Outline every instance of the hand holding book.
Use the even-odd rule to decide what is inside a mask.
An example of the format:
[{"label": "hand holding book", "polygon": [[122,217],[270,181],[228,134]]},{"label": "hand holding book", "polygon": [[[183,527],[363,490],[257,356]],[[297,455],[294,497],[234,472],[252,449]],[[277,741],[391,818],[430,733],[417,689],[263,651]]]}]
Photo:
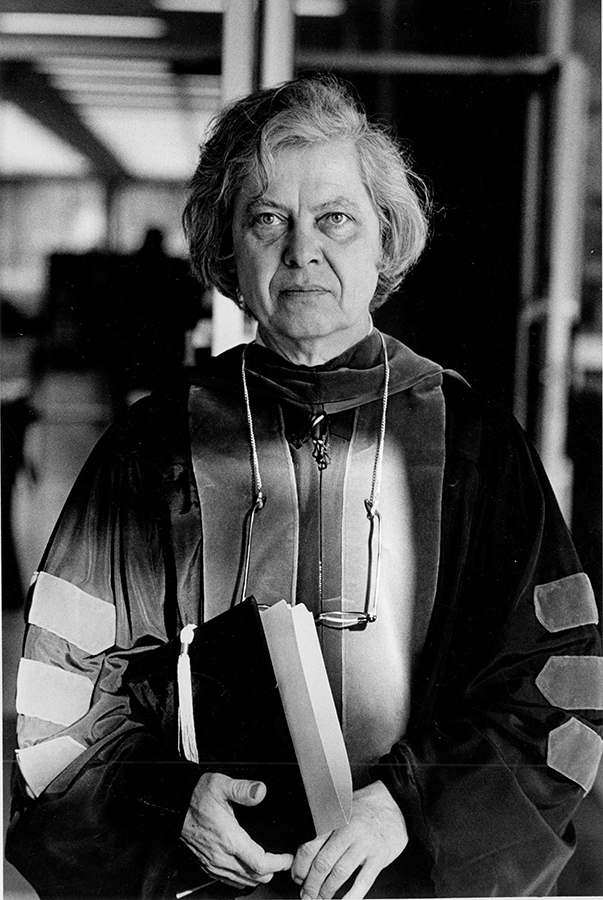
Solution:
[{"label": "hand holding book", "polygon": [[[382,782],[378,781],[354,792],[353,812],[349,823],[327,835],[321,836],[301,846],[296,854],[291,871],[291,877],[301,888],[300,894],[303,900],[339,896],[361,900],[366,896],[380,872],[402,853],[408,842],[408,834],[404,817],[398,805]],[[395,896],[388,892],[377,896]]]},{"label": "hand holding book", "polygon": [[266,852],[239,825],[233,811],[233,805],[255,806],[264,800],[267,788],[260,782],[233,779],[217,773],[207,773],[202,776],[193,795],[182,833],[183,840],[210,876],[238,888],[256,887],[271,880],[274,872],[289,870],[293,861],[292,854],[274,854]]},{"label": "hand holding book", "polygon": [[[167,756],[177,757],[183,698],[193,721],[187,723],[187,757],[198,763],[200,776],[208,775],[198,788],[204,792],[210,782],[216,789],[216,775],[229,776],[226,780],[262,782],[268,788],[263,801],[246,805],[223,798],[230,814],[229,827],[238,823],[237,842],[244,831],[253,845],[270,855],[291,857],[300,845],[347,822],[351,814],[352,788],[350,769],[311,614],[302,606],[290,607],[282,601],[260,613],[252,598],[196,628],[193,639],[187,629],[187,666],[178,666],[179,640],[144,654],[129,668],[126,679],[132,700],[132,714],[161,736]],[[253,865],[259,866],[261,875],[267,875],[283,862],[254,857]],[[179,690],[176,669],[187,670],[188,688]],[[184,873],[177,885],[190,881],[190,873]]]}]

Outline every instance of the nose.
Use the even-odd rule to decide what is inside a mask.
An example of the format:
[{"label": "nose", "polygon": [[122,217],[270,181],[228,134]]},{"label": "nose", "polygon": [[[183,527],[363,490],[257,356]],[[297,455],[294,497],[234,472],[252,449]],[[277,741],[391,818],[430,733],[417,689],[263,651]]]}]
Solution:
[{"label": "nose", "polygon": [[295,222],[289,230],[283,253],[283,261],[289,268],[302,268],[312,263],[318,263],[321,259],[321,252],[319,240],[319,235],[311,223]]}]

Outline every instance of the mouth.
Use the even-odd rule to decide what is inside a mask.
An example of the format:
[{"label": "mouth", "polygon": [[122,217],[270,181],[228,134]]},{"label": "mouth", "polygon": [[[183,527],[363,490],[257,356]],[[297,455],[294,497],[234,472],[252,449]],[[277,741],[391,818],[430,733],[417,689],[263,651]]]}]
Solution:
[{"label": "mouth", "polygon": [[329,293],[329,291],[326,287],[319,285],[292,285],[290,286],[284,287],[278,292],[282,295],[308,295]]}]

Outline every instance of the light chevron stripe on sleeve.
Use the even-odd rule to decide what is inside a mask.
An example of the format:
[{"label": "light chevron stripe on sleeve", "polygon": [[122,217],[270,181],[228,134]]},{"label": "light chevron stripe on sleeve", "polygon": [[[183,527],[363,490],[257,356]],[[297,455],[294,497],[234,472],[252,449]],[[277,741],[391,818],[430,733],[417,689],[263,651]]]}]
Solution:
[{"label": "light chevron stripe on sleeve", "polygon": [[115,642],[116,620],[115,608],[112,604],[83,591],[74,584],[42,571],[37,574],[28,618],[29,622],[55,634],[88,653],[95,655],[112,646]]},{"label": "light chevron stripe on sleeve", "polygon": [[87,748],[83,745],[69,736],[66,735],[22,749],[16,751],[17,760],[22,774],[35,797],[38,797],[57,776]]},{"label": "light chevron stripe on sleeve", "polygon": [[19,714],[31,717],[35,717],[65,726],[69,726],[84,716],[88,711],[94,686],[94,682],[82,675],[64,670],[35,660],[24,658],[20,661],[17,678],[17,690],[16,707]]},{"label": "light chevron stripe on sleeve", "polygon": [[584,573],[577,573],[545,584],[537,585],[534,590],[534,604],[536,616],[541,625],[552,633],[589,624],[597,624],[599,619],[597,608],[592,587],[588,576]]},{"label": "light chevron stripe on sleeve", "polygon": [[547,762],[548,766],[578,784],[587,792],[592,788],[603,753],[603,741],[597,733],[574,717],[573,717],[549,733],[548,743]]},{"label": "light chevron stripe on sleeve", "polygon": [[535,680],[536,685],[545,698],[554,706],[565,710],[584,709],[603,710],[603,658],[592,656],[551,656]]}]

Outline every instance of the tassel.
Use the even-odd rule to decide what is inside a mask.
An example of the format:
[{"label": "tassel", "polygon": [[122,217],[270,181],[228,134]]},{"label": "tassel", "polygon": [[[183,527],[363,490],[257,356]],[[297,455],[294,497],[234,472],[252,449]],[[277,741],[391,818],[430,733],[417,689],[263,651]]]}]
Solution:
[{"label": "tassel", "polygon": [[178,707],[178,736],[179,750],[184,757],[191,762],[198,763],[199,759],[195,731],[192,690],[192,682],[190,660],[188,649],[194,637],[196,625],[188,624],[180,632],[181,647],[177,665]]}]

